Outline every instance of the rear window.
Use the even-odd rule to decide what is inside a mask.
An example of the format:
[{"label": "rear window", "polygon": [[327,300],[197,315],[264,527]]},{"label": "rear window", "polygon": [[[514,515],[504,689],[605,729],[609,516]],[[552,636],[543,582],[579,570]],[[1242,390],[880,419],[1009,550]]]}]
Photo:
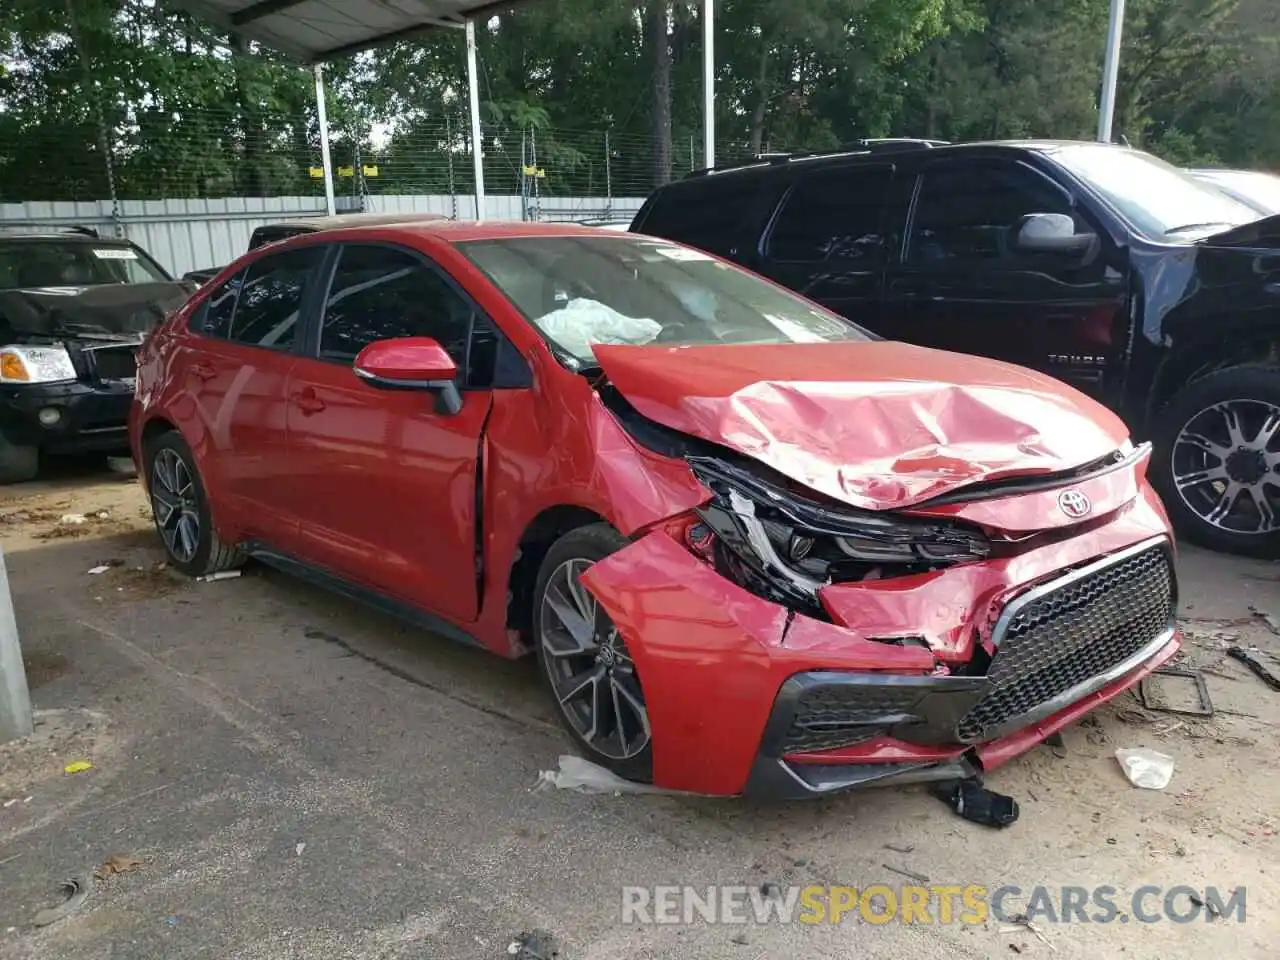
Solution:
[{"label": "rear window", "polygon": [[710,174],[660,190],[653,198],[644,219],[632,227],[639,232],[678,241],[705,250],[726,256],[739,244],[744,218],[760,189],[761,178],[756,176]]},{"label": "rear window", "polygon": [[314,232],[308,228],[278,226],[274,227],[257,228],[250,237],[249,248],[251,250],[269,243],[273,243],[306,233]]}]

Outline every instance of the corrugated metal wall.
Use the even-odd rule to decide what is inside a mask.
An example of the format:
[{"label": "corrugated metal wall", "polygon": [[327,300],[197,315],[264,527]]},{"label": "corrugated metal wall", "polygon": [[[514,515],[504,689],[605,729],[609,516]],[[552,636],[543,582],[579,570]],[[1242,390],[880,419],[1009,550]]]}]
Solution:
[{"label": "corrugated metal wall", "polygon": [[[27,232],[77,225],[93,227],[106,236],[114,235],[117,223],[127,237],[145,249],[175,276],[190,270],[226,264],[246,250],[250,234],[257,226],[290,218],[322,216],[325,212],[322,197],[278,197],[139,201],[122,201],[114,218],[111,201],[0,203],[0,230]],[[486,216],[490,219],[519,220],[526,219],[556,220],[635,215],[644,198],[543,198],[537,202],[516,196],[491,195],[486,197]],[[371,195],[364,199],[366,212],[433,212],[465,219],[474,216],[474,197],[470,195],[413,196]],[[337,212],[356,212],[359,208],[356,198],[338,197]]]}]

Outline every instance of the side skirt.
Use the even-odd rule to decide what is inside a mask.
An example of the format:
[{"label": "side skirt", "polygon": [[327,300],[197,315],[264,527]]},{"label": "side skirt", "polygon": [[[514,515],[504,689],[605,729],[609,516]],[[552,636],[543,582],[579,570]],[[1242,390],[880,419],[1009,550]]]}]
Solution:
[{"label": "side skirt", "polygon": [[460,644],[485,650],[489,649],[469,632],[429,612],[379,592],[351,582],[335,574],[306,562],[278,552],[261,543],[249,542],[244,545],[249,556],[275,569],[326,590],[382,612],[427,631],[438,634]]}]

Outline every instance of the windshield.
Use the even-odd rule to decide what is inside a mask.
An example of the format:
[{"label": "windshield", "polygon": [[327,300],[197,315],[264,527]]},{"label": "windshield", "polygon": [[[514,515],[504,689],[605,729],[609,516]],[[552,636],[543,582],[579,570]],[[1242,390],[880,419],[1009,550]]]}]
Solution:
[{"label": "windshield", "polygon": [[164,282],[169,280],[158,267],[132,247],[117,245],[98,245],[81,241],[40,240],[0,242],[0,289],[94,286],[98,285]]},{"label": "windshield", "polygon": [[1252,209],[1177,168],[1145,152],[1100,145],[1081,144],[1053,150],[1052,157],[1089,184],[1142,233],[1156,240],[1188,240],[1254,221],[1258,216]]},{"label": "windshield", "polygon": [[500,239],[463,242],[458,245],[546,338],[580,365],[594,364],[594,344],[775,344],[873,339],[866,331],[743,270],[698,251],[647,238],[603,234],[597,237],[570,236]]},{"label": "windshield", "polygon": [[1223,190],[1233,197],[1254,207],[1262,214],[1273,215],[1280,213],[1280,178],[1259,172],[1214,171],[1201,174],[1201,178]]}]

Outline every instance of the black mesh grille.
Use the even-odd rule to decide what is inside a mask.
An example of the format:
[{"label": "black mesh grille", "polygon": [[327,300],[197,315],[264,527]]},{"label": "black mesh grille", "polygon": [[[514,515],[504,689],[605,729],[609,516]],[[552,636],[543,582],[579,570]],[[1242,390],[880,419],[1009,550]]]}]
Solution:
[{"label": "black mesh grille", "polygon": [[114,347],[97,349],[92,351],[94,370],[99,378],[109,380],[129,379],[136,377],[136,368],[135,347]]},{"label": "black mesh grille", "polygon": [[884,720],[908,713],[921,696],[919,690],[886,685],[834,685],[814,687],[801,694],[783,747],[783,753],[818,751],[863,742],[883,732]]},{"label": "black mesh grille", "polygon": [[987,672],[993,686],[989,693],[962,718],[957,728],[958,740],[977,743],[994,735],[993,729],[1082,684],[1136,654],[1169,627],[1173,616],[1174,582],[1169,555],[1163,546],[1155,546],[1053,590],[1028,603],[1009,622],[1003,634],[993,638],[999,647]]}]

